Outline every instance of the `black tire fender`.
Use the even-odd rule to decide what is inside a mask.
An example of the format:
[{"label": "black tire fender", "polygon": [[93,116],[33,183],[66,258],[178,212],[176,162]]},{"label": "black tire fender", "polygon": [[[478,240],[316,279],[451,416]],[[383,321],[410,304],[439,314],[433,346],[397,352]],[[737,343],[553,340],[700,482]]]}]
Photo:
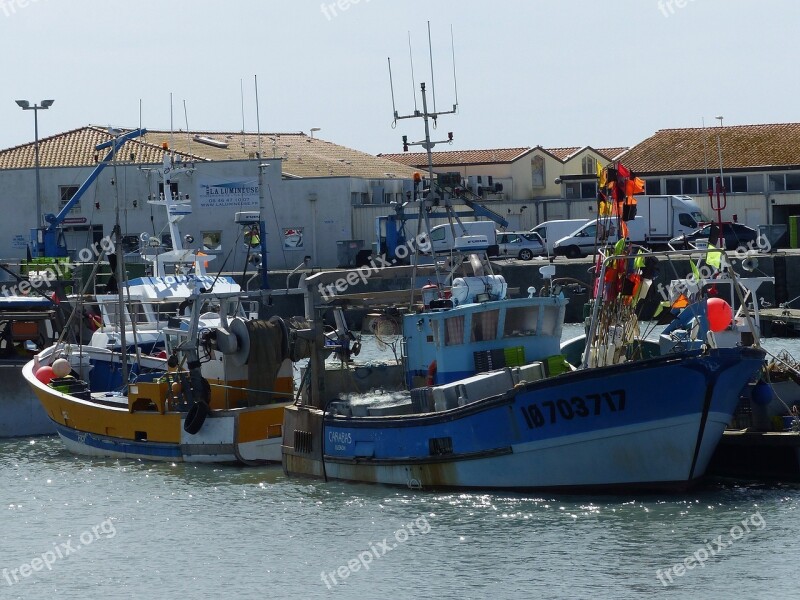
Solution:
[{"label": "black tire fender", "polygon": [[204,401],[200,401],[194,403],[187,413],[184,424],[184,431],[189,434],[193,435],[199,432],[210,412],[209,405]]}]

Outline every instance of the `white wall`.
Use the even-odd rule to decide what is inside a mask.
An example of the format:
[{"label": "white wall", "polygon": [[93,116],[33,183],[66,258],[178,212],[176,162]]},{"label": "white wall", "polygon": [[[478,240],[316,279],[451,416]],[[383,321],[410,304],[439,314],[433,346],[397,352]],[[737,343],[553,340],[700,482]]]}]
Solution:
[{"label": "white wall", "polygon": [[[264,218],[268,233],[267,268],[272,269],[290,269],[302,262],[305,255],[311,255],[313,264],[320,267],[337,267],[337,241],[353,239],[351,192],[371,192],[375,187],[394,194],[402,193],[407,182],[397,179],[374,182],[358,178],[337,177],[284,180],[281,176],[281,160],[269,159],[264,168]],[[103,235],[110,234],[114,225],[116,201],[119,197],[121,227],[123,235],[155,234],[168,233],[164,208],[147,204],[147,196],[157,192],[157,179],[134,165],[118,165],[115,171],[111,165],[105,168],[80,202],[80,208],[69,215],[72,219],[84,219],[86,224],[101,225]],[[236,210],[258,210],[258,206],[251,208],[220,207],[200,208],[198,201],[198,179],[209,178],[236,181],[258,179],[258,164],[264,161],[244,160],[197,163],[193,174],[176,176],[180,194],[189,194],[194,211],[180,223],[181,232],[195,237],[193,247],[200,247],[202,231],[221,231],[223,249],[209,266],[210,271],[219,270],[230,252],[224,270],[240,271],[245,263],[246,253],[239,226],[233,222]],[[7,217],[0,220],[0,260],[25,258],[30,229],[36,226],[34,169],[19,170],[0,170],[0,213]],[[59,186],[80,186],[93,168],[44,168],[40,170],[43,213],[58,213],[60,209]],[[303,247],[293,249],[284,247],[284,229],[303,228]],[[86,235],[69,235],[74,244]],[[373,235],[365,239],[365,247],[370,247]],[[119,184],[112,186],[111,181],[116,177]],[[69,248],[73,253],[82,248]]]}]

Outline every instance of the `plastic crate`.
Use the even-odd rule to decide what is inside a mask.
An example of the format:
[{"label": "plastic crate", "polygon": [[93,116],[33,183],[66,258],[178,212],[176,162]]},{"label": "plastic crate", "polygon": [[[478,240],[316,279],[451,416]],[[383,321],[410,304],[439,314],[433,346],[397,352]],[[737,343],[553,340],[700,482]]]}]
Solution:
[{"label": "plastic crate", "polygon": [[525,355],[523,346],[504,348],[505,366],[510,367],[522,366],[525,365]]}]

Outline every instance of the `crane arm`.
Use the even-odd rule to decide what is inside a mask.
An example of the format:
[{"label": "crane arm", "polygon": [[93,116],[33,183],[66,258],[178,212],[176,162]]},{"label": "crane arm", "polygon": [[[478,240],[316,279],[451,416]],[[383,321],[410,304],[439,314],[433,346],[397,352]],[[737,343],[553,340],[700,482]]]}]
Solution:
[{"label": "crane arm", "polygon": [[99,162],[87,178],[72,197],[57,215],[49,214],[45,216],[45,220],[48,224],[47,230],[53,232],[61,225],[71,210],[97,178],[100,173],[114,156],[121,146],[129,140],[144,135],[147,129],[136,129],[106,142],[101,143],[94,148],[100,150],[110,147],[110,149],[102,161]]}]

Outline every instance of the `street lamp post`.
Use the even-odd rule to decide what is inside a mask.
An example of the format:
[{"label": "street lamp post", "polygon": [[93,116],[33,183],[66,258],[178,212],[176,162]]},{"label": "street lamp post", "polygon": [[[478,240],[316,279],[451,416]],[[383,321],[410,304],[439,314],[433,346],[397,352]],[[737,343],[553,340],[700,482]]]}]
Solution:
[{"label": "street lamp post", "polygon": [[16,104],[24,110],[34,110],[35,132],[35,169],[36,191],[36,207],[37,229],[41,226],[42,215],[41,202],[40,173],[39,148],[38,127],[38,110],[47,110],[55,101],[51,99],[49,100],[44,100],[39,104],[34,104],[31,106],[29,101],[23,100],[17,100]]}]

